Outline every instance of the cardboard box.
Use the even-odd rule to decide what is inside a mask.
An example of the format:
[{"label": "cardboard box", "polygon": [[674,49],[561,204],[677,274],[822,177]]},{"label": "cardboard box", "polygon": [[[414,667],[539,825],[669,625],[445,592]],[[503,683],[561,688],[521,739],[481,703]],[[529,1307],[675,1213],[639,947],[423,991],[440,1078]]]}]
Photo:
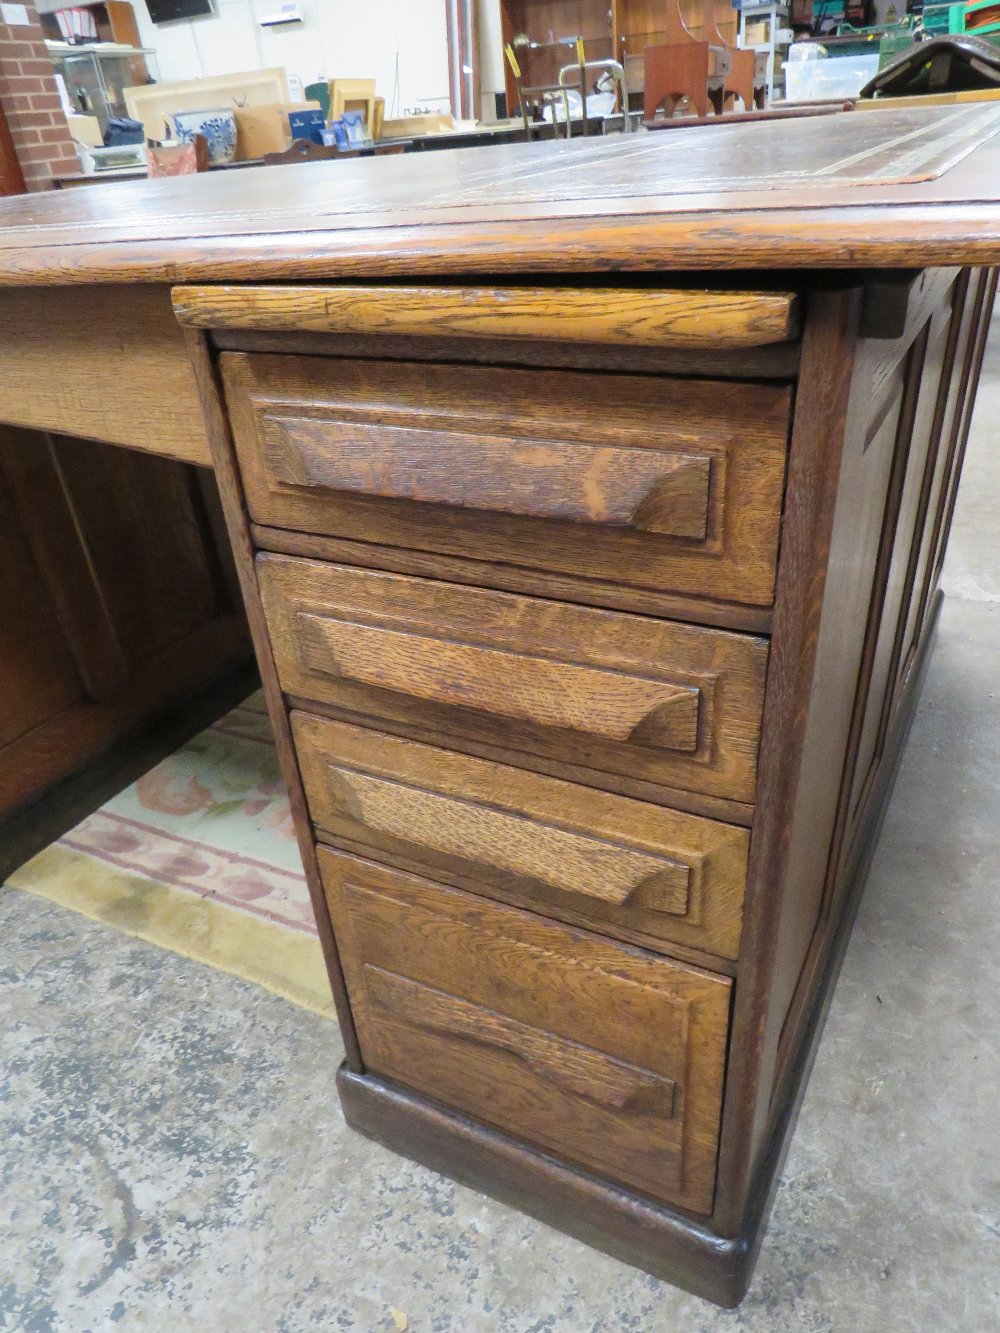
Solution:
[{"label": "cardboard box", "polygon": [[414,137],[422,135],[448,132],[454,130],[454,118],[447,113],[420,115],[383,121],[381,137],[387,138],[400,137]]},{"label": "cardboard box", "polygon": [[66,117],[71,136],[76,142],[90,148],[103,147],[103,139],[98,116],[79,113],[69,113]]},{"label": "cardboard box", "polygon": [[256,160],[269,153],[281,153],[290,146],[292,139],[288,118],[290,112],[321,109],[318,101],[310,101],[302,103],[278,102],[261,105],[235,108],[237,135],[236,159],[242,161]]}]

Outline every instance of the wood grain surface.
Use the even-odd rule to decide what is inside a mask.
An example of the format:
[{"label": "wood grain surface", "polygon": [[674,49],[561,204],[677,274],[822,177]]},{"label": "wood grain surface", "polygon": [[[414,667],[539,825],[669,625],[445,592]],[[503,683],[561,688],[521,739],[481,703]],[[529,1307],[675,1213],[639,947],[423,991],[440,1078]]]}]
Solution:
[{"label": "wood grain surface", "polygon": [[298,845],[343,1040],[346,1064],[353,1072],[362,1072],[363,1065],[320,873],[299,770],[290,733],[287,708],[280,687],[258,589],[246,509],[219,380],[203,333],[186,329],[185,340],[198,385],[224,517],[262,683],[282,777],[289,800]]},{"label": "wood grain surface", "polygon": [[[777,380],[788,382],[796,377],[801,341],[774,343],[759,347],[727,350],[715,348],[662,348],[534,339],[498,339],[482,334],[473,339],[425,334],[409,336],[387,333],[345,334],[217,329],[208,331],[211,343],[217,350],[362,359],[480,365],[619,372],[630,374],[675,375],[702,379]],[[712,275],[702,274],[702,280],[709,281]],[[799,275],[786,275],[790,281]]]},{"label": "wood grain surface", "polygon": [[[351,716],[406,723],[427,738],[480,754],[485,748],[543,771],[551,760],[576,769],[591,784],[615,786],[634,777],[743,801],[752,801],[767,648],[762,639],[483,590],[272,555],[257,558],[258,578],[281,682],[286,693],[323,702]],[[694,733],[690,725],[693,704],[697,712]]]},{"label": "wood grain surface", "polygon": [[700,692],[697,687],[624,674],[471,643],[452,643],[436,636],[335,621],[328,616],[302,613],[298,617],[299,657],[308,670],[445,704],[476,708],[502,717],[527,721],[533,724],[595,735],[601,738],[687,752],[697,749]]},{"label": "wood grain surface", "polygon": [[606,1176],[610,1174],[644,1194],[706,1212],[711,1204],[731,981],[650,955],[440,885],[321,848],[318,855],[338,937],[345,942],[344,967],[366,1066]]},{"label": "wood grain surface", "polygon": [[279,410],[262,414],[261,425],[271,475],[283,485],[415,501],[461,508],[626,528],[703,541],[707,537],[711,460],[706,454],[672,452],[666,456],[647,449],[589,445],[544,438],[522,440],[454,429],[445,434],[432,427],[388,425],[356,421],[320,420]]},{"label": "wood grain surface", "polygon": [[82,291],[6,291],[0,294],[0,420],[7,423],[98,440],[207,466],[211,463],[194,376],[181,332],[172,315],[167,287],[116,286]]},{"label": "wood grain surface", "polygon": [[484,586],[511,592],[522,592],[568,602],[765,635],[770,632],[772,621],[771,609],[679,595],[566,575],[559,575],[482,561],[313,535],[251,524],[252,535],[260,550],[299,556],[305,558],[437,579],[469,586]]},{"label": "wood grain surface", "polygon": [[244,619],[223,575],[229,551],[220,552],[209,517],[213,481],[205,472],[206,492],[196,483],[201,470],[179,462],[81,440],[5,426],[0,433],[0,816],[39,798],[49,788],[143,727],[163,709],[181,704],[249,655]]},{"label": "wood grain surface", "polygon": [[407,364],[225,353],[220,360],[251,516],[260,523],[400,547],[464,556],[757,605],[768,605],[772,595],[791,397],[786,386],[464,366]]},{"label": "wood grain surface", "polygon": [[459,885],[540,909],[612,934],[622,930],[655,946],[671,941],[731,958],[737,957],[749,835],[746,830],[584,788],[555,779],[301,713],[292,714],[293,733],[313,820],[328,841],[422,868]]},{"label": "wood grain surface", "polygon": [[473,285],[459,287],[367,286],[213,286],[173,288],[173,305],[180,323],[204,328],[276,331],[486,337],[494,339],[531,339],[674,348],[748,349],[792,339],[797,331],[796,299],[793,293],[666,290],[604,287],[492,288]]}]

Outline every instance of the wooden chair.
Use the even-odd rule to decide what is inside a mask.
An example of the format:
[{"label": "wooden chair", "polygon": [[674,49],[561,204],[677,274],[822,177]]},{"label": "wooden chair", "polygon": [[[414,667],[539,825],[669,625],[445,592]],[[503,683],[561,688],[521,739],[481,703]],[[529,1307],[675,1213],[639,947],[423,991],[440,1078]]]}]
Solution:
[{"label": "wooden chair", "polygon": [[630,132],[631,124],[628,116],[629,98],[629,88],[627,76],[623,63],[610,58],[592,60],[584,60],[577,65],[569,65],[560,70],[559,81],[561,86],[571,87],[568,81],[569,77],[577,78],[580,82],[582,102],[583,134],[587,135],[587,94],[585,82],[588,77],[598,73],[610,79],[615,88],[616,99],[624,115],[624,132]]},{"label": "wooden chair", "polygon": [[644,118],[653,121],[659,108],[666,103],[668,115],[672,115],[683,101],[692,107],[698,116],[721,113],[739,96],[748,110],[758,104],[755,83],[756,58],[753,52],[740,50],[736,43],[737,26],[735,13],[724,0],[667,0],[665,12],[666,24],[661,34],[646,34],[660,39],[645,46],[643,65],[643,96]]},{"label": "wooden chair", "polygon": [[723,76],[722,111],[729,109],[729,102],[739,96],[745,112],[766,107],[766,83],[757,83],[757,56],[754,51],[738,48],[738,13],[728,0],[704,0],[707,8],[706,23],[710,42],[725,51],[728,70]]},{"label": "wooden chair", "polygon": [[[566,76],[568,71],[578,70],[579,87],[583,101],[583,133],[587,128],[586,111],[585,58],[582,37],[547,43],[524,43],[515,49],[511,43],[506,46],[505,51],[515,82],[525,133],[529,139],[533,137],[534,121],[529,115],[529,106],[541,106],[562,103],[565,117],[566,137],[570,139],[572,131],[569,96],[572,86]],[[575,54],[575,61],[567,62],[566,58],[569,53]]]},{"label": "wooden chair", "polygon": [[[720,66],[721,48],[713,49],[710,43],[691,29],[685,21],[677,0],[668,0],[665,11],[666,25],[660,34],[647,34],[643,55],[643,110],[645,120],[653,120],[659,108],[665,105],[669,116],[683,103],[689,104],[698,116],[706,116],[719,107],[722,85]],[[700,13],[693,16],[700,27]]]}]

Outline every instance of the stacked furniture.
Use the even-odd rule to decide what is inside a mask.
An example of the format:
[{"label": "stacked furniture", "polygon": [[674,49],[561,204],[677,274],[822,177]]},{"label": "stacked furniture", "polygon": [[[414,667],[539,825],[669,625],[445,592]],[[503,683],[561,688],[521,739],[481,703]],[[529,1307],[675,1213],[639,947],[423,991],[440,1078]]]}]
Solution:
[{"label": "stacked furniture", "polygon": [[[556,85],[559,67],[572,61],[572,49],[581,42],[587,63],[614,59],[624,66],[625,84],[631,94],[645,94],[641,104],[648,119],[667,98],[671,105],[684,100],[701,115],[729,108],[737,95],[747,111],[763,100],[763,82],[756,77],[754,54],[738,49],[736,12],[726,0],[611,0],[582,0],[568,6],[560,0],[501,0],[503,41],[523,67],[522,82],[536,87]],[[519,104],[518,78],[511,66],[507,72],[507,97],[509,109]],[[520,45],[518,39],[532,39],[533,49]],[[526,66],[529,50],[534,59],[530,72]]]}]

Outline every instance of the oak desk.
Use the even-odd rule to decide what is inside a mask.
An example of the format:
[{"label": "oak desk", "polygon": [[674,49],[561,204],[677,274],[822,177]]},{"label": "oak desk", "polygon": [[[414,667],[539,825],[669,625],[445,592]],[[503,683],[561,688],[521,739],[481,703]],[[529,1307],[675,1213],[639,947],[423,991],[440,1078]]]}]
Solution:
[{"label": "oak desk", "polygon": [[937,590],[1000,257],[1000,110],[962,107],[841,116],[200,177],[6,201],[0,210],[0,411],[20,429],[76,434],[215,468],[347,1047],[338,1089],[352,1126],[694,1291],[733,1304],[748,1283],[771,1193],[937,623]]}]

